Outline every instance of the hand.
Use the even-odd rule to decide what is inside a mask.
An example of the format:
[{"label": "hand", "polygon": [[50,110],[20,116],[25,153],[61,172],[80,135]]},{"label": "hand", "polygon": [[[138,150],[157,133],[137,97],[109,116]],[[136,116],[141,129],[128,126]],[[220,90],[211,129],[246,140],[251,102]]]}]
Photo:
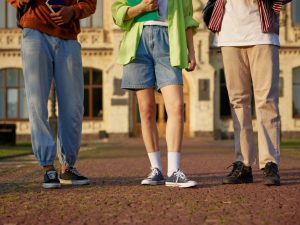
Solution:
[{"label": "hand", "polygon": [[72,18],[74,14],[74,11],[72,7],[70,6],[57,5],[53,5],[52,7],[55,11],[55,9],[59,9],[59,11],[50,14],[51,18],[56,24],[60,26],[61,25],[67,24]]},{"label": "hand", "polygon": [[158,9],[158,5],[157,0],[143,0],[140,4],[142,11],[146,12],[153,11]]},{"label": "hand", "polygon": [[195,53],[193,52],[194,53],[189,53],[188,56],[189,64],[187,69],[186,67],[186,71],[189,72],[194,71],[194,70],[196,66],[196,62]]},{"label": "hand", "polygon": [[32,0],[19,0],[19,3],[21,6],[26,5]]}]

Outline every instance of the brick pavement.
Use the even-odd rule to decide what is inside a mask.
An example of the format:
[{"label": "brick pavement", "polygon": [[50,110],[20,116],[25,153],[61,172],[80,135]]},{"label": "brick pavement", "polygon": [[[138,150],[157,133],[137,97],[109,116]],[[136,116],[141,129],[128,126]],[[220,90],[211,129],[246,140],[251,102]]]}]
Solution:
[{"label": "brick pavement", "polygon": [[[233,159],[233,141],[216,141],[192,140],[185,141],[185,146],[182,161],[182,168],[189,177],[198,181],[201,186],[191,189],[170,188],[163,186],[148,187],[139,185],[141,179],[149,173],[149,165],[146,153],[140,139],[130,139],[104,143],[95,143],[83,146],[77,166],[80,171],[92,180],[92,185],[77,187],[70,187],[66,186],[57,190],[45,190],[41,188],[42,173],[38,166],[32,163],[32,158],[20,158],[0,163],[0,224],[106,224],[151,224],[155,225],[182,224],[246,224],[295,225],[300,224],[300,158],[287,153],[283,152],[281,171],[282,187],[267,187],[262,184],[262,173],[254,166],[254,184],[229,185],[225,186],[220,183],[222,178],[227,172],[226,167],[230,165]],[[162,157],[164,169],[166,169],[165,143],[161,150],[164,152]]]}]

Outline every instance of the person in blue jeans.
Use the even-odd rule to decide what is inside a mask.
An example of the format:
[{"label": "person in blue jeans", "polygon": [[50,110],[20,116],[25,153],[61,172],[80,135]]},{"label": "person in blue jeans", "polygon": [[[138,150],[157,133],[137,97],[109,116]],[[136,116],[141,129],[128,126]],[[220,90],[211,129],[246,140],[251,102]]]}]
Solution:
[{"label": "person in blue jeans", "polygon": [[[193,32],[198,26],[198,22],[193,19],[193,9],[191,0],[178,0],[174,1],[160,0],[143,0],[138,4],[134,6],[130,5],[127,0],[116,0],[112,6],[112,12],[115,23],[125,31],[120,47],[118,62],[124,65],[122,84],[122,88],[135,91],[137,97],[141,119],[142,135],[151,165],[151,171],[149,175],[141,181],[141,185],[153,185],[164,184],[167,186],[184,187],[193,187],[197,185],[196,181],[189,180],[180,168],[180,160],[182,145],[184,117],[183,106],[183,88],[182,69],[193,71],[196,65],[195,55],[193,41]],[[156,122],[156,114],[155,89],[161,91],[165,104],[168,117],[166,129],[166,137],[168,152],[168,162],[167,179],[162,174],[162,168],[160,156],[158,133]],[[159,18],[142,21],[137,20],[139,15],[155,10],[159,11]]]},{"label": "person in blue jeans", "polygon": [[[88,184],[89,180],[78,172],[74,167],[80,147],[83,113],[84,88],[82,63],[81,58],[81,47],[77,40],[77,36],[80,31],[79,20],[93,14],[96,8],[96,0],[70,0],[65,2],[65,5],[59,5],[53,6],[56,12],[52,12],[45,4],[45,0],[8,0],[12,5],[20,10],[25,6],[29,6],[25,14],[21,17],[20,24],[23,29],[21,46],[23,68],[31,131],[32,145],[34,153],[39,163],[45,169],[43,188],[59,188],[63,184],[72,184],[79,185]],[[59,113],[58,124],[58,132],[57,145],[49,124],[47,104],[52,80],[54,80],[57,93]],[[59,176],[54,166],[54,162],[57,152],[61,166],[61,170]]]}]

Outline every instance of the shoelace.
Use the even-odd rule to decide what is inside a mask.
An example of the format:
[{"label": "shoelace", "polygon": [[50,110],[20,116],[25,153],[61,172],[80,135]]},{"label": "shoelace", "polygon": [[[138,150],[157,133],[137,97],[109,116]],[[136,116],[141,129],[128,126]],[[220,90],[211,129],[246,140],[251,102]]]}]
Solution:
[{"label": "shoelace", "polygon": [[231,165],[227,167],[227,169],[231,167],[233,167],[232,170],[228,176],[237,176],[241,173],[243,166],[242,164],[238,164],[235,163],[231,164]]},{"label": "shoelace", "polygon": [[176,171],[174,174],[176,177],[176,182],[178,182],[179,178],[180,178],[185,181],[189,181],[188,180],[185,174],[180,170]]},{"label": "shoelace", "polygon": [[276,165],[275,167],[272,163],[271,165],[265,167],[264,172],[266,176],[268,176],[277,175],[277,170]]},{"label": "shoelace", "polygon": [[46,173],[49,179],[54,180],[52,179],[56,179],[56,176],[57,172],[55,171],[47,171]]},{"label": "shoelace", "polygon": [[68,169],[70,170],[69,171],[78,176],[82,176],[81,175],[77,169],[73,167]]},{"label": "shoelace", "polygon": [[148,176],[148,178],[151,178],[159,174],[159,172],[157,168],[156,168],[152,169],[152,170]]}]

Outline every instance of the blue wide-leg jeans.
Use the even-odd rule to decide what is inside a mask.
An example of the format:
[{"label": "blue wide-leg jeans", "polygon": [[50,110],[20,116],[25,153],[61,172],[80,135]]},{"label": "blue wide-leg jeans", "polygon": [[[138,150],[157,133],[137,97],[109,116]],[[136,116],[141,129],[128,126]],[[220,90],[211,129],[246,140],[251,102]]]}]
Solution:
[{"label": "blue wide-leg jeans", "polygon": [[[32,144],[34,153],[41,166],[53,165],[57,153],[61,164],[67,166],[74,166],[80,146],[83,114],[84,87],[81,54],[81,47],[77,40],[65,40],[42,33],[35,29],[23,28],[22,49],[23,70],[31,131]],[[49,124],[48,117],[48,100],[52,80],[54,80],[57,94],[58,104],[58,134],[57,145]]]}]

